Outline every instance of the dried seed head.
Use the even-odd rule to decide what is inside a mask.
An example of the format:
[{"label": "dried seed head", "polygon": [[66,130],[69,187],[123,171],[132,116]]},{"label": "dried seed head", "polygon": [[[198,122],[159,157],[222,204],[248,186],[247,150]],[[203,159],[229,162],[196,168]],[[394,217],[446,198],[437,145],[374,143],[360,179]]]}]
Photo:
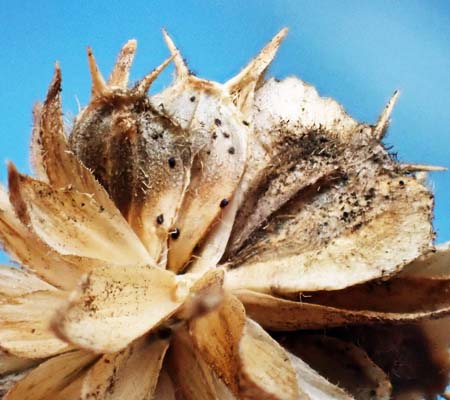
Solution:
[{"label": "dried seed head", "polygon": [[[130,41],[124,47],[119,55],[107,86],[95,63],[91,50],[89,50],[89,63],[93,80],[93,97],[90,103],[76,119],[69,140],[70,148],[106,189],[117,206],[144,243],[151,255],[157,260],[165,252],[169,226],[173,223],[184,191],[191,162],[190,148],[185,132],[160,110],[154,107],[146,94],[150,85],[166,65],[171,61],[171,57],[148,75],[132,89],[127,88],[128,76],[136,45],[135,41]],[[170,168],[166,168],[167,162]]]},{"label": "dried seed head", "polygon": [[[286,33],[283,29],[237,76],[223,85],[192,76],[167,32],[163,32],[172,56],[130,89],[127,81],[137,42],[127,41],[106,84],[90,49],[88,55],[93,84],[91,102],[77,118],[68,144],[63,128],[60,93],[61,75],[58,65],[45,102],[34,110],[32,153],[39,180],[21,174],[9,165],[9,195],[0,187],[0,242],[26,269],[0,267],[0,348],[0,365],[5,369],[30,367],[46,359],[8,392],[7,399],[123,396],[175,398],[174,384],[182,398],[322,398],[344,400],[362,397],[389,398],[392,393],[407,396],[410,383],[428,398],[445,389],[449,368],[449,319],[439,318],[450,314],[449,245],[432,250],[432,196],[421,179],[407,174],[441,169],[419,164],[398,164],[381,143],[397,96],[396,92],[375,125],[357,123],[334,100],[321,98],[312,87],[295,78],[263,81],[264,73]],[[145,95],[150,85],[172,59],[177,70],[174,84],[151,99]],[[262,329],[296,331],[293,335],[283,334],[284,348]],[[313,335],[300,329],[327,329],[327,336]],[[374,329],[376,322],[393,325]],[[361,329],[346,325],[367,325]],[[163,362],[169,344],[168,360]]]}]

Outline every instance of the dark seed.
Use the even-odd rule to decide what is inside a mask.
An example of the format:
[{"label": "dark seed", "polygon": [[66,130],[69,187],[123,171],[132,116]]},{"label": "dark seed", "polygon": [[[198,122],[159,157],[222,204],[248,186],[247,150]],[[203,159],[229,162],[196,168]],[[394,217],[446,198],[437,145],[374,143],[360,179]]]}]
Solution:
[{"label": "dark seed", "polygon": [[168,159],[168,163],[170,167],[170,168],[174,168],[176,164],[176,159],[173,157],[172,157]]},{"label": "dark seed", "polygon": [[191,98],[190,96],[190,101],[193,102],[194,102],[196,98],[194,97],[196,96],[192,96]]},{"label": "dark seed", "polygon": [[402,180],[400,180],[399,183],[400,186],[404,186],[404,181]]},{"label": "dark seed", "polygon": [[162,339],[166,339],[170,338],[172,334],[172,330],[169,328],[162,328],[158,330],[157,333],[158,338]]},{"label": "dark seed", "polygon": [[228,150],[228,153],[231,154],[235,154],[235,148],[234,147],[230,147]]},{"label": "dark seed", "polygon": [[223,132],[223,136],[226,138],[229,138],[230,136],[230,134],[226,132]]},{"label": "dark seed", "polygon": [[220,119],[216,118],[214,122],[215,122],[216,126],[221,126],[222,123]]},{"label": "dark seed", "polygon": [[220,208],[225,208],[229,203],[228,199],[225,198],[221,200],[220,204]]},{"label": "dark seed", "polygon": [[362,223],[356,223],[358,224],[354,225],[353,230],[355,231],[361,228],[362,227]]},{"label": "dark seed", "polygon": [[244,120],[245,121],[242,121],[245,126],[249,126],[249,122],[248,122]]},{"label": "dark seed", "polygon": [[164,218],[163,214],[161,214],[157,216],[156,221],[159,225],[163,224],[164,220]]},{"label": "dark seed", "polygon": [[213,132],[212,137],[214,139],[218,138],[217,137],[217,133],[215,132]]},{"label": "dark seed", "polygon": [[171,232],[171,238],[174,240],[178,239],[180,235],[180,231],[177,227],[175,230]]}]

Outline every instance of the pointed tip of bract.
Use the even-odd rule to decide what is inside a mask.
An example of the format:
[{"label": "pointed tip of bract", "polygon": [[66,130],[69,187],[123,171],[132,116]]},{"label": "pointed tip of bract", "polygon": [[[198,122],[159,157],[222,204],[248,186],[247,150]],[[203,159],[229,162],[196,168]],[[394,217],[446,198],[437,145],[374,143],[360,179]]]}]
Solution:
[{"label": "pointed tip of bract", "polygon": [[52,80],[50,87],[52,87],[58,84],[59,82],[59,86],[61,85],[62,75],[60,66],[59,61],[55,61],[54,66],[54,70]]},{"label": "pointed tip of bract", "polygon": [[21,175],[17,169],[14,163],[10,161],[7,161],[6,164],[7,164],[8,180],[8,184],[10,187],[12,183],[14,185],[20,179],[20,175]]},{"label": "pointed tip of bract", "polygon": [[60,66],[58,61],[56,61],[54,65],[54,71],[51,83],[50,84],[47,95],[47,99],[52,98],[54,98],[61,90],[62,77],[61,72]]},{"label": "pointed tip of bract", "polygon": [[407,163],[401,163],[400,162],[399,167],[402,173],[424,172],[441,172],[446,171],[449,169],[447,167],[432,165],[423,164]]},{"label": "pointed tip of bract", "polygon": [[234,91],[241,87],[246,85],[252,81],[257,81],[269,66],[276,54],[281,44],[288,32],[288,28],[284,28],[279,32],[278,32],[264,48],[260,52],[257,56],[250,61],[245,68],[234,77],[229,80],[225,85],[230,91]]},{"label": "pointed tip of bract", "polygon": [[9,198],[18,218],[26,225],[29,221],[27,210],[27,207],[22,198],[20,189],[21,185],[22,176],[15,166],[12,162],[9,161],[7,162],[8,178]]},{"label": "pointed tip of bract", "polygon": [[136,86],[133,90],[134,94],[142,96],[146,94],[149,89],[151,85],[160,74],[170,63],[177,55],[173,54],[169,57],[162,63],[143,78]]},{"label": "pointed tip of bract", "polygon": [[126,49],[130,52],[135,52],[137,47],[137,40],[133,38],[134,39],[129,39],[122,48],[122,52],[123,51]]},{"label": "pointed tip of bract", "polygon": [[168,47],[171,54],[172,54],[176,70],[177,75],[177,79],[183,79],[189,76],[189,70],[180,53],[178,49],[175,45],[172,39],[169,35],[165,28],[163,28],[162,31],[164,39]]},{"label": "pointed tip of bract", "polygon": [[9,176],[10,170],[12,170],[16,169],[14,163],[12,161],[8,160],[5,161],[7,168],[8,174]]},{"label": "pointed tip of bract", "polygon": [[381,140],[385,134],[389,125],[390,120],[392,113],[397,101],[400,94],[400,90],[395,90],[389,101],[385,107],[378,120],[374,127],[374,131],[373,134],[376,139]]},{"label": "pointed tip of bract", "polygon": [[108,81],[108,86],[115,86],[123,89],[127,88],[130,70],[132,65],[137,47],[137,41],[134,39],[129,39],[124,45],[118,55],[115,64]]},{"label": "pointed tip of bract", "polygon": [[236,76],[232,78],[224,84],[224,87],[232,97],[234,102],[238,108],[242,111],[246,118],[250,118],[251,109],[253,105],[254,93],[265,72],[274,58],[283,40],[287,34],[288,30],[286,27],[279,31],[266,46],[261,50],[259,54],[248,63],[246,67],[239,72]]},{"label": "pointed tip of bract", "polygon": [[11,200],[11,196],[16,196],[19,191],[19,183],[20,175],[16,167],[13,162],[9,161],[6,162],[7,166],[7,172],[8,186],[10,198]]},{"label": "pointed tip of bract", "polygon": [[91,96],[93,100],[94,99],[102,96],[108,92],[108,89],[104,79],[98,67],[94,56],[92,50],[89,45],[87,48],[88,61],[92,82]]}]

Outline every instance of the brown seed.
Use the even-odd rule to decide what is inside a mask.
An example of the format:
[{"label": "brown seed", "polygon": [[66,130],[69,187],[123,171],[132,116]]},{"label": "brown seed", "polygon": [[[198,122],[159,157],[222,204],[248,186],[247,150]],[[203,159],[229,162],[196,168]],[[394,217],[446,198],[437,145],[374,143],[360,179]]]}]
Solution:
[{"label": "brown seed", "polygon": [[176,159],[173,157],[172,157],[168,159],[168,163],[170,167],[170,168],[174,168],[176,165]]},{"label": "brown seed", "polygon": [[162,223],[163,225],[164,220],[164,216],[165,215],[161,214],[157,216],[156,220],[157,224],[161,225]]},{"label": "brown seed", "polygon": [[164,340],[164,339],[168,339],[170,338],[172,334],[172,330],[170,328],[164,327],[157,330],[157,334],[158,338]]},{"label": "brown seed", "polygon": [[177,227],[175,230],[171,232],[171,238],[174,240],[178,239],[180,235],[180,231]]},{"label": "brown seed", "polygon": [[224,208],[229,204],[229,200],[225,198],[221,200],[220,204],[220,208]]}]

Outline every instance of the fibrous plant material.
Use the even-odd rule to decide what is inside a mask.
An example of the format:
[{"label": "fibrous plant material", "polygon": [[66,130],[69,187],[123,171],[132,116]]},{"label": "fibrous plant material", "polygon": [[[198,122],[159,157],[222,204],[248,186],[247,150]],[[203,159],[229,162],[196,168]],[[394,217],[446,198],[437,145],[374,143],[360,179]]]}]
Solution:
[{"label": "fibrous plant material", "polygon": [[[440,169],[436,167],[398,163],[382,145],[398,95],[396,91],[375,125],[359,123],[349,116],[335,100],[320,97],[314,88],[294,76],[280,81],[263,77],[287,32],[284,28],[239,74],[222,85],[192,75],[171,38],[164,32],[171,56],[131,88],[127,80],[137,45],[133,39],[124,45],[108,80],[103,78],[90,47],[87,52],[93,87],[89,104],[77,115],[68,137],[63,125],[61,103],[61,72],[58,64],[44,104],[35,106],[31,148],[35,177],[23,175],[9,164],[9,190],[0,189],[0,238],[4,248],[20,267],[0,267],[0,390],[5,399],[164,399],[347,399],[432,398],[445,390],[449,377],[450,254],[448,244],[434,247],[432,223],[433,196],[418,173]],[[171,61],[177,70],[173,84],[155,96],[146,95],[151,84]]]}]

